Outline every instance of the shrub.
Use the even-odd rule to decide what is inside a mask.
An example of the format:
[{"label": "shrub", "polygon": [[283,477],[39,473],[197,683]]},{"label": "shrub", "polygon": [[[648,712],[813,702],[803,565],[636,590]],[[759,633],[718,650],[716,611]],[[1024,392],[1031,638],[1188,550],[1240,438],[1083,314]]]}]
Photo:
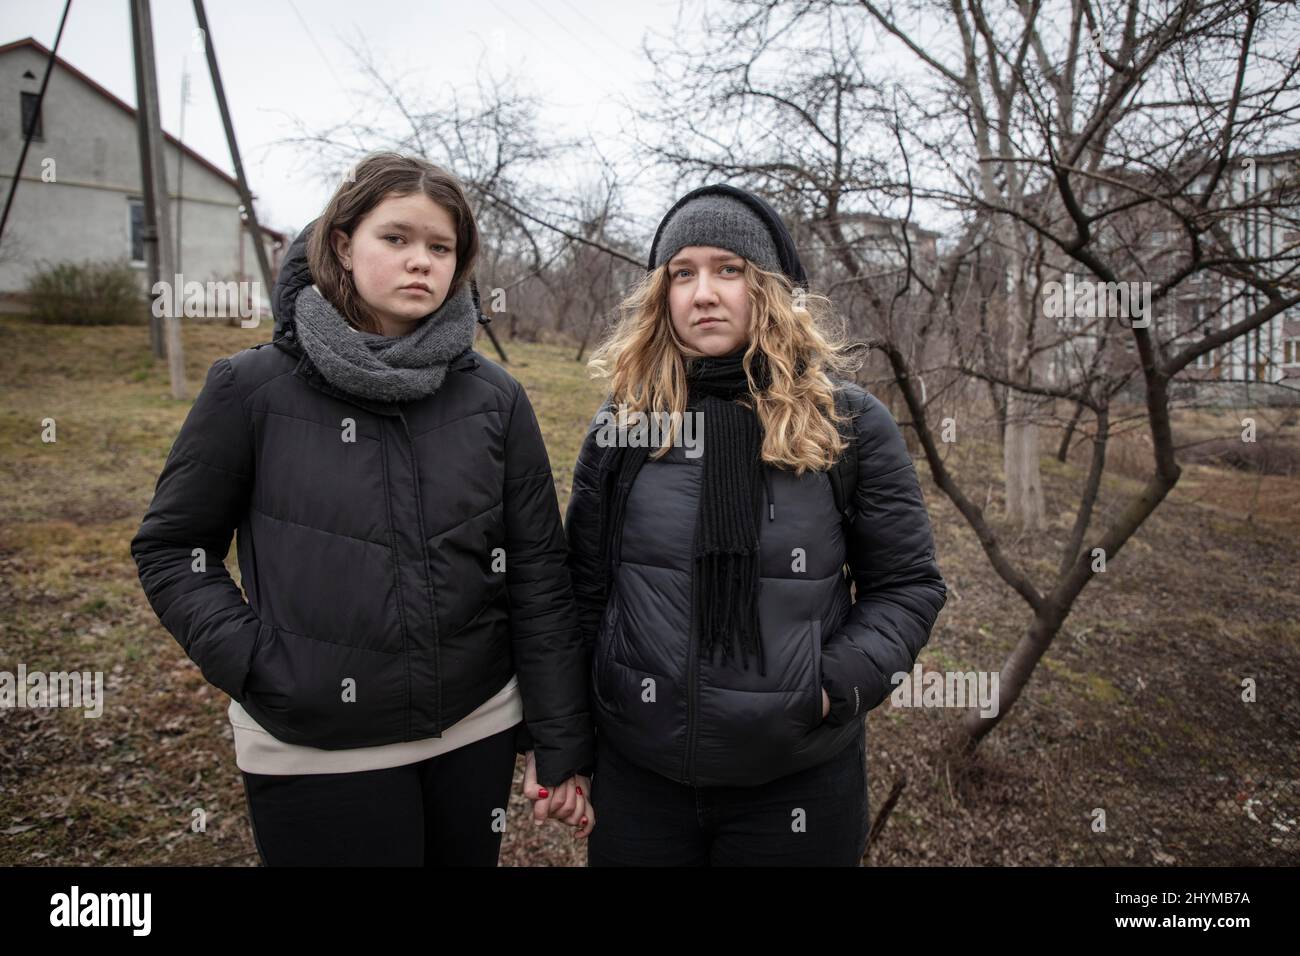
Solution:
[{"label": "shrub", "polygon": [[44,323],[94,325],[147,324],[149,317],[149,310],[135,271],[124,259],[112,260],[89,260],[78,262],[40,263],[27,283],[33,319]]},{"label": "shrub", "polygon": [[1292,476],[1300,473],[1300,449],[1293,440],[1287,440],[1272,434],[1259,434],[1254,442],[1244,442],[1238,437],[1223,437],[1197,443],[1181,450],[1178,456],[1180,463],[1202,463],[1229,467],[1237,470],[1270,475]]}]

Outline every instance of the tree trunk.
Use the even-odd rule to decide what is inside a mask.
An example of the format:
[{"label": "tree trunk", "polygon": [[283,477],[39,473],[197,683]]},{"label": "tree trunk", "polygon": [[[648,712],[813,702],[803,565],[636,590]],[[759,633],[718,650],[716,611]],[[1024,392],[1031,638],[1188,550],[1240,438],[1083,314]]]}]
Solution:
[{"label": "tree trunk", "polygon": [[[1039,432],[1035,417],[1038,399],[1031,395],[1008,386],[1006,400],[1006,425],[1003,449],[1006,510],[1008,519],[1030,530],[1041,529],[1046,524],[1039,453]],[[1008,346],[1008,367],[1013,381],[1030,382],[1038,380],[1035,366],[1042,363],[1032,358],[1032,319],[1026,298],[1019,256],[1012,254],[1008,275],[1010,287],[1007,302],[1010,331]]]},{"label": "tree trunk", "polygon": [[968,756],[1011,710],[1026,686],[1037,664],[1050,645],[1064,620],[1065,614],[1063,610],[1049,605],[1036,615],[1026,632],[1005,660],[998,675],[997,709],[993,716],[982,716],[979,709],[973,708],[965,713],[950,732],[945,742],[948,752],[960,756]]},{"label": "tree trunk", "polygon": [[1057,453],[1057,459],[1064,464],[1067,460],[1070,446],[1074,432],[1080,420],[1084,407],[1081,402],[1076,402],[1072,416],[1066,428]]},{"label": "tree trunk", "polygon": [[1006,507],[1008,519],[1033,531],[1045,527],[1045,511],[1039,455],[1039,427],[1031,418],[1035,404],[1030,397],[1013,390],[1008,397],[1008,416],[1004,454]]}]

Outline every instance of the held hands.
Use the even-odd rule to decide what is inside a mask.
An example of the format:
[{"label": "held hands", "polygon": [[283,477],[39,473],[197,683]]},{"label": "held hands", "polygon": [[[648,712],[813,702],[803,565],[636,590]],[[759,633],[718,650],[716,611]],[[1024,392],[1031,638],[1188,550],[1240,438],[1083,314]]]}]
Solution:
[{"label": "held hands", "polygon": [[[530,750],[526,754],[523,788],[524,796],[533,802],[533,816],[535,825],[541,826],[548,818],[558,818],[567,825],[578,827],[575,836],[580,839],[587,837],[595,826],[595,812],[589,799],[590,781],[586,776],[578,775],[569,778],[551,791],[539,786],[537,779],[534,752]],[[830,699],[824,687],[821,691],[823,720],[830,713]]]},{"label": "held hands", "polygon": [[590,835],[595,823],[594,810],[588,798],[591,790],[589,778],[581,775],[572,776],[555,788],[541,788],[537,782],[534,752],[530,750],[525,755],[526,759],[523,789],[524,796],[533,802],[533,816],[535,825],[540,826],[549,818],[558,818],[569,826],[576,827],[575,837],[582,839]]}]

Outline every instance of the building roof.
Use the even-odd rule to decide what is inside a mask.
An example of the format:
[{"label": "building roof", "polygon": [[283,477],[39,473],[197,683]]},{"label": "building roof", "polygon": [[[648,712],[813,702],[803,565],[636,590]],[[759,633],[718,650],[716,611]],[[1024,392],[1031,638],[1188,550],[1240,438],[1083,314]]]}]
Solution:
[{"label": "building roof", "polygon": [[842,212],[835,218],[842,222],[854,222],[875,223],[893,227],[907,223],[912,231],[922,238],[939,238],[942,233],[927,229],[921,226],[915,221],[868,212]]},{"label": "building roof", "polygon": [[[56,55],[54,62],[116,107],[125,112],[135,123],[137,110],[87,75]],[[238,183],[236,179],[206,158],[164,130],[163,134],[166,140],[192,159],[226,182],[238,192]],[[51,50],[30,36],[25,38],[0,45],[0,54],[24,47],[32,49],[47,60],[52,56]],[[286,234],[261,224],[261,230],[281,242],[285,242]]]}]

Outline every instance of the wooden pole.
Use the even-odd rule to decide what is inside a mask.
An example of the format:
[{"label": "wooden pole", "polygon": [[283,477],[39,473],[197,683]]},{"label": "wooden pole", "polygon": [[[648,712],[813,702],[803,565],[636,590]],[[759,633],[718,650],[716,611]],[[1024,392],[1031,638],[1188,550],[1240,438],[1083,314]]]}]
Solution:
[{"label": "wooden pole", "polygon": [[203,36],[208,64],[230,151],[235,174],[249,229],[254,239],[254,247],[268,300],[274,287],[274,278],[267,255],[264,237],[254,209],[253,199],[246,177],[216,57],[214,45],[205,12],[203,0],[192,0],[197,21]]},{"label": "wooden pole", "polygon": [[[146,275],[150,290],[159,277],[159,268],[157,258],[157,234],[154,224],[157,220],[153,193],[149,185],[152,180],[152,166],[147,119],[142,105],[145,101],[143,75],[138,65],[142,60],[141,43],[135,11],[132,7],[132,36],[134,61],[137,65],[135,70],[137,135],[141,172],[141,187],[144,211],[141,236],[146,266]],[[151,349],[154,359],[163,359],[165,355],[163,320],[161,316],[154,315],[151,308],[149,318]],[[152,296],[146,293],[146,302],[152,302]]]},{"label": "wooden pole", "polygon": [[[146,250],[152,245],[154,255],[150,259],[150,284],[151,292],[161,280],[170,287],[177,282],[173,262],[174,245],[171,240],[171,227],[164,161],[164,140],[161,125],[149,0],[130,0],[136,57],[135,62],[138,99],[137,110],[140,126],[142,179],[146,198]],[[167,299],[163,325],[172,396],[179,400],[187,397],[179,315],[174,305],[183,300],[183,289],[173,288]]]},{"label": "wooden pole", "polygon": [[17,164],[0,218],[0,239],[3,238],[4,229],[9,217],[15,195],[36,126],[40,119],[43,102],[52,72],[71,4],[71,0],[66,1],[54,42],[37,97],[32,122],[24,131],[23,142]]}]

